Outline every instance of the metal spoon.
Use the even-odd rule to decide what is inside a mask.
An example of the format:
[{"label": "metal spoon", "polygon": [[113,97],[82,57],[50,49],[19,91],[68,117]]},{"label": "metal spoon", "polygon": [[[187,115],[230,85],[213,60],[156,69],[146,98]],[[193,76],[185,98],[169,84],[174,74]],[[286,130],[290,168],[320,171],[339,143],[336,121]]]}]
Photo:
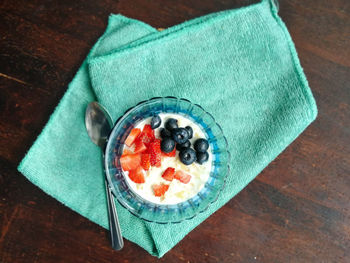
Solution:
[{"label": "metal spoon", "polygon": [[[85,117],[85,125],[89,136],[93,142],[101,148],[103,156],[109,134],[112,128],[113,124],[111,118],[105,109],[101,105],[96,102],[91,102],[88,106],[86,110]],[[109,222],[111,241],[113,249],[118,250],[122,249],[124,244],[119,223],[116,209],[113,196],[105,174],[105,184],[107,196]],[[103,163],[103,169],[105,169],[104,162]]]}]

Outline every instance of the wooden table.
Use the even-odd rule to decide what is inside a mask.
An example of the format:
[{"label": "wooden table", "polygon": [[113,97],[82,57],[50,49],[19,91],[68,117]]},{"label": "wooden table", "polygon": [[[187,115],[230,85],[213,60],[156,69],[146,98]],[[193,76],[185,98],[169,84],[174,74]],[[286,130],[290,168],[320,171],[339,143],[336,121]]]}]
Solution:
[{"label": "wooden table", "polygon": [[[318,105],[319,113],[317,120],[249,185],[237,196],[188,235],[159,261],[164,262],[350,262],[350,44],[350,2],[346,0],[329,1],[325,0],[280,0],[280,14],[288,27]],[[143,1],[112,0],[86,1],[4,0],[0,3],[0,225],[0,262],[154,262],[158,260],[136,245],[126,240],[123,252],[113,251],[109,245],[107,231],[72,211],[44,193],[16,171],[16,167],[42,129],[92,45],[104,31],[109,13],[118,13],[147,22],[153,26],[164,28],[212,12],[246,5],[254,1],[241,0]]]}]

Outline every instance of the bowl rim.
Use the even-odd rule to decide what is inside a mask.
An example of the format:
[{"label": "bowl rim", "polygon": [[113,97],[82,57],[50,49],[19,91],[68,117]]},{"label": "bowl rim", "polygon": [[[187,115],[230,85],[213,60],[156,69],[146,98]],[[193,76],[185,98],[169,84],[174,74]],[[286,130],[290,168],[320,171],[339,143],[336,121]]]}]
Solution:
[{"label": "bowl rim", "polygon": [[[216,122],[215,118],[200,105],[193,103],[189,100],[185,98],[180,98],[173,96],[165,96],[163,97],[153,97],[149,99],[138,102],[137,104],[127,109],[115,122],[109,134],[105,147],[103,151],[103,166],[104,172],[110,187],[113,195],[122,206],[132,214],[137,217],[143,220],[148,222],[152,222],[160,224],[166,224],[170,223],[174,224],[189,220],[204,212],[208,210],[210,206],[218,200],[220,194],[226,186],[227,178],[231,171],[230,167],[231,155],[230,151],[228,149],[228,144],[226,136],[224,134],[222,127]],[[220,188],[217,189],[215,197],[209,202],[207,206],[200,210],[195,212],[193,216],[186,217],[178,221],[171,221],[167,222],[152,220],[144,217],[128,207],[123,198],[118,194],[112,181],[110,172],[108,168],[108,151],[112,143],[110,139],[112,134],[114,133],[118,126],[128,115],[131,111],[137,108],[150,101],[161,100],[164,99],[173,99],[185,101],[189,103],[194,106],[198,107],[207,114],[213,119],[215,124],[219,129],[223,137],[225,144],[224,151],[227,152],[227,169],[223,177],[223,182]],[[141,197],[143,199],[152,204],[160,205],[152,202]],[[131,189],[131,191],[138,195],[140,195],[136,192]]]}]

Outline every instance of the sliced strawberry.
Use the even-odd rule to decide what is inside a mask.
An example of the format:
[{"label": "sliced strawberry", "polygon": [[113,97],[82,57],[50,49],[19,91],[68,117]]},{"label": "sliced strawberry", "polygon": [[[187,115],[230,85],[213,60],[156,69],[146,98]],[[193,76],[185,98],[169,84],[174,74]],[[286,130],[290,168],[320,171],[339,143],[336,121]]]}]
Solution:
[{"label": "sliced strawberry", "polygon": [[161,167],[161,156],[160,141],[159,139],[155,139],[154,141],[150,143],[148,150],[149,153],[151,157],[150,162],[151,166]]},{"label": "sliced strawberry", "polygon": [[140,134],[141,132],[142,131],[138,128],[134,128],[134,130],[133,128],[125,141],[125,144],[130,147],[134,142]]},{"label": "sliced strawberry", "polygon": [[186,184],[191,180],[191,176],[190,175],[183,172],[184,171],[179,170],[178,172],[177,170],[174,176],[174,178],[185,184]]},{"label": "sliced strawberry", "polygon": [[158,184],[160,185],[155,185],[151,186],[153,187],[153,189],[155,196],[163,196],[168,189],[169,187],[169,185],[163,184]]},{"label": "sliced strawberry", "polygon": [[150,127],[152,126],[148,124],[146,124],[143,129],[142,132],[147,135],[148,139],[149,137],[152,142],[155,138],[154,130]]},{"label": "sliced strawberry", "polygon": [[126,171],[134,170],[140,166],[141,159],[141,155],[139,154],[129,154],[127,155],[123,155],[120,157],[120,161],[122,169]]},{"label": "sliced strawberry", "polygon": [[142,169],[143,168],[139,167],[133,170],[129,171],[129,177],[133,182],[138,183],[144,183],[145,181],[145,180]]},{"label": "sliced strawberry", "polygon": [[176,155],[176,148],[174,148],[173,151],[172,151],[168,153],[162,152],[162,155],[168,157],[175,157]]},{"label": "sliced strawberry", "polygon": [[148,169],[149,171],[150,165],[150,154],[141,154],[141,165],[143,169],[147,171]]},{"label": "sliced strawberry", "polygon": [[155,139],[154,141],[150,143],[149,147],[149,151],[152,152],[162,153],[161,152],[161,147],[160,149],[161,141],[160,139]]},{"label": "sliced strawberry", "polygon": [[150,125],[146,124],[143,129],[141,133],[137,139],[138,140],[142,141],[146,146],[146,147],[155,139],[154,130],[152,130]]},{"label": "sliced strawberry", "polygon": [[161,167],[161,154],[159,153],[151,153],[150,156],[151,156],[150,161],[151,166],[160,167]]},{"label": "sliced strawberry", "polygon": [[122,156],[123,155],[133,154],[133,152],[127,149],[124,149],[123,152]]},{"label": "sliced strawberry", "polygon": [[140,141],[143,142],[147,147],[149,144],[152,140],[152,139],[148,137],[148,135],[142,132],[141,133],[137,139],[137,141]]},{"label": "sliced strawberry", "polygon": [[172,181],[174,177],[175,172],[175,168],[169,167],[164,171],[164,172],[162,176],[165,180],[170,181]]},{"label": "sliced strawberry", "polygon": [[135,148],[134,153],[140,153],[146,151],[147,149],[146,145],[141,141],[140,140],[136,140],[135,143]]}]

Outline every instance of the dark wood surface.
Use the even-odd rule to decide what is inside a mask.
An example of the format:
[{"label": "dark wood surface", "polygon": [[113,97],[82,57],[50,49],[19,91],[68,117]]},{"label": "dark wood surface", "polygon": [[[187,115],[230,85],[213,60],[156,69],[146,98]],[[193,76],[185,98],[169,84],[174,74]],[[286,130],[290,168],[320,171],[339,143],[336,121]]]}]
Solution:
[{"label": "dark wood surface", "polygon": [[294,41],[303,67],[318,105],[319,113],[317,120],[249,185],[237,196],[188,235],[159,261],[133,243],[125,240],[125,248],[120,252],[113,251],[109,245],[107,231],[85,219],[45,194],[16,171],[16,167],[43,127],[90,48],[105,29],[108,15],[112,13],[118,13],[147,22],[153,26],[164,28],[212,12],[246,5],[255,1],[215,0],[168,1],[122,0],[75,1],[61,0],[1,0],[0,5],[0,262],[235,262],[350,262],[350,47],[350,2],[346,0],[280,0],[280,15],[287,25]]}]

